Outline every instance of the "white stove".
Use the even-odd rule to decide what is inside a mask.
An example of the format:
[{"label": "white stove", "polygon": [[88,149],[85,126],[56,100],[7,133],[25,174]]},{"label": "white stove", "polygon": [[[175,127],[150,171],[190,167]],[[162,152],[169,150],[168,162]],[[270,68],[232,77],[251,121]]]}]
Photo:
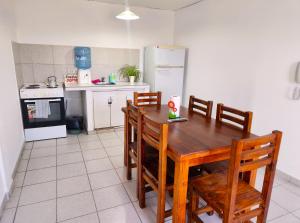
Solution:
[{"label": "white stove", "polygon": [[49,88],[46,84],[42,83],[40,84],[25,84],[20,90],[20,94],[22,111],[23,121],[25,136],[26,141],[42,140],[55,138],[66,137],[65,109],[64,106],[64,91],[62,85],[59,85],[55,88]]},{"label": "white stove", "polygon": [[25,84],[20,90],[20,97],[21,99],[36,98],[47,98],[60,97],[64,97],[64,93],[63,86],[61,85],[59,85],[55,88],[49,88],[46,84],[42,83],[38,83],[40,84]]}]

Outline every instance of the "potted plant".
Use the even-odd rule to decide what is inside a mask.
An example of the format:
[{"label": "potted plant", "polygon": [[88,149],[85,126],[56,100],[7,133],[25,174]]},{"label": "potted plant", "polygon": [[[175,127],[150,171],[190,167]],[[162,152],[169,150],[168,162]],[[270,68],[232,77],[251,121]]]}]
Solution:
[{"label": "potted plant", "polygon": [[128,78],[131,84],[134,84],[135,81],[139,80],[141,72],[140,71],[136,66],[125,65],[124,67],[123,67],[119,70],[120,76],[124,78]]}]

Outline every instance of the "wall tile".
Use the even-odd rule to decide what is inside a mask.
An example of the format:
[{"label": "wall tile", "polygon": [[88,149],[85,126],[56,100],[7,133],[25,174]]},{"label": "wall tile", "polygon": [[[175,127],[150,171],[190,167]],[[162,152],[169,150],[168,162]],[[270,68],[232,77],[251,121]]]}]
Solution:
[{"label": "wall tile", "polygon": [[24,83],[33,83],[35,82],[33,68],[33,64],[21,64],[21,70],[23,78]]},{"label": "wall tile", "polygon": [[126,50],[124,49],[110,49],[108,52],[108,56],[110,59],[110,64],[113,65],[117,65],[122,66],[126,64]]},{"label": "wall tile", "polygon": [[32,49],[33,45],[29,44],[20,44],[20,57],[21,63],[33,63],[32,56]]},{"label": "wall tile", "polygon": [[47,78],[54,75],[54,65],[37,64],[35,64],[33,65],[34,69],[34,76],[35,82],[37,82],[39,83],[47,81]]},{"label": "wall tile", "polygon": [[110,49],[105,48],[101,48],[93,47],[92,50],[91,54],[92,64],[94,65],[98,65],[102,64],[102,65],[111,63],[110,62],[109,53]]},{"label": "wall tile", "polygon": [[74,63],[74,47],[70,46],[54,46],[53,48],[53,52],[54,64],[66,64],[73,65]]},{"label": "wall tile", "polygon": [[32,48],[32,59],[34,64],[53,64],[53,47],[49,45],[33,45]]},{"label": "wall tile", "polygon": [[23,78],[22,69],[22,65],[20,64],[15,64],[16,75],[17,83],[18,87],[20,88],[23,84],[24,83]]},{"label": "wall tile", "polygon": [[14,42],[12,42],[12,47],[14,59],[15,64],[17,64],[21,63],[20,52],[20,45],[18,43]]},{"label": "wall tile", "polygon": [[133,65],[138,66],[139,66],[140,53],[139,50],[129,49],[125,51],[125,62],[124,60],[125,64]]},{"label": "wall tile", "polygon": [[64,81],[64,75],[68,74],[67,73],[67,70],[66,65],[61,65],[55,64],[54,67],[54,75],[56,76],[57,80],[57,81],[62,82]]}]

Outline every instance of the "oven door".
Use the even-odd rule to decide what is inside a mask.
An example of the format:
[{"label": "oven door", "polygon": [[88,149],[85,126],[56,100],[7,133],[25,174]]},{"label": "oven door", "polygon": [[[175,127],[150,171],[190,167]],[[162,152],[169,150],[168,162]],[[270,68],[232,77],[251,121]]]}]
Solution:
[{"label": "oven door", "polygon": [[[55,126],[65,125],[65,115],[64,102],[64,98],[38,98],[36,99],[22,99],[21,102],[23,121],[24,127],[25,129],[32,128],[46,127]],[[47,101],[44,105],[41,101]],[[49,101],[49,106],[47,105]],[[46,108],[46,113],[44,112]]]}]

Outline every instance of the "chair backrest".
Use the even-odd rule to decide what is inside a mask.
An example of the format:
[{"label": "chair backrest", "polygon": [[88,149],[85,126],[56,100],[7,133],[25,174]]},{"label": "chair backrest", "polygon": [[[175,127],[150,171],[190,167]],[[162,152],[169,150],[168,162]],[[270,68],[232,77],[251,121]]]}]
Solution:
[{"label": "chair backrest", "polygon": [[[251,139],[233,140],[228,173],[227,186],[227,193],[225,197],[224,221],[226,217],[229,223],[233,221],[235,209],[237,190],[238,192],[238,185],[240,178],[240,174],[243,173],[259,169],[259,168],[266,167],[263,185],[261,195],[263,202],[259,207],[237,217],[241,219],[246,216],[248,218],[252,216],[254,217],[262,214],[266,215],[268,210],[275,173],[282,135],[281,131],[273,131],[272,134]],[[256,199],[254,198],[248,197],[244,199]],[[244,220],[240,220],[239,222]]]},{"label": "chair backrest", "polygon": [[[140,148],[138,146],[139,153],[144,154],[143,148],[145,147],[145,144],[149,145],[155,149],[159,152],[158,180],[160,186],[157,186],[163,191],[165,190],[166,184],[167,162],[167,156],[168,134],[168,123],[158,123],[146,117],[146,116],[142,110],[140,110],[139,113],[138,126],[139,124],[138,135],[138,140]],[[142,167],[144,162],[144,160],[148,157],[144,157],[141,154],[140,160]]]},{"label": "chair backrest", "polygon": [[133,105],[131,100],[127,100],[127,107],[128,121],[130,125],[136,129],[138,128],[138,114],[139,108]]},{"label": "chair backrest", "polygon": [[212,101],[207,101],[197,98],[194,97],[196,96],[191,95],[189,101],[189,112],[191,113],[195,113],[206,116],[207,118],[211,118],[213,103]]},{"label": "chair backrest", "polygon": [[218,104],[217,106],[217,110],[216,119],[217,121],[229,124],[229,125],[241,128],[242,130],[246,132],[251,132],[252,120],[253,113],[248,111],[244,112],[237,109],[225,106],[222,104]]},{"label": "chair backrest", "polygon": [[137,106],[156,106],[161,105],[161,92],[157,91],[159,92],[154,92],[142,93],[134,92],[134,105]]}]

